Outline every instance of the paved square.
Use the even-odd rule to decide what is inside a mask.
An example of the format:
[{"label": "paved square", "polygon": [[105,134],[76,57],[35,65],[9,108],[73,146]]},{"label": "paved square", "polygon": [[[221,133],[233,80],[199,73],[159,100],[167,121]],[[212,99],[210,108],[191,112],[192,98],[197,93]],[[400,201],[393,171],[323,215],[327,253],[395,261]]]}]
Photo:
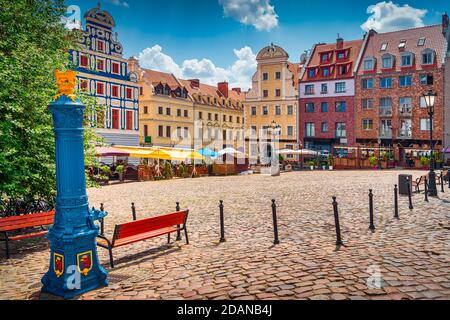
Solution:
[{"label": "paved square", "polygon": [[[283,174],[279,177],[253,176],[214,177],[116,185],[88,191],[91,206],[99,207],[102,201],[109,214],[106,223],[106,235],[111,238],[115,223],[131,222],[131,201],[136,203],[138,217],[142,218],[172,212],[177,201],[190,210],[188,227],[191,245],[185,245],[184,240],[167,246],[165,236],[114,250],[117,267],[110,271],[110,286],[84,295],[79,299],[450,299],[450,189],[425,204],[423,194],[413,196],[415,210],[409,211],[407,198],[400,197],[400,221],[393,218],[393,188],[399,174],[406,171],[316,171]],[[48,245],[46,240],[36,239],[12,244],[12,259],[6,260],[3,253],[0,257],[0,299],[48,299],[52,297],[40,293],[40,279],[48,267]],[[338,196],[343,239],[346,246],[336,251],[334,221],[331,200],[332,195]],[[273,246],[271,199],[277,199],[280,241],[281,245]],[[368,191],[371,187],[374,191],[376,233],[368,231],[369,220]],[[226,243],[219,244],[219,200],[224,200],[225,209]],[[107,250],[99,248],[101,263],[109,269]],[[424,172],[411,171],[415,178]]]}]

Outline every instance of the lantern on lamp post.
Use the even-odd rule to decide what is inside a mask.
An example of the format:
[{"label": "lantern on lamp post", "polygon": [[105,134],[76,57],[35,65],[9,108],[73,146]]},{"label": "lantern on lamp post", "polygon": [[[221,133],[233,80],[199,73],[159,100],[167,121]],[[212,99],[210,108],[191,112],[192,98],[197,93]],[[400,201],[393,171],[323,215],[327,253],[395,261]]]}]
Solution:
[{"label": "lantern on lamp post", "polygon": [[428,182],[429,186],[428,187],[429,196],[437,197],[436,176],[434,170],[434,156],[433,152],[434,148],[433,143],[433,119],[436,96],[437,98],[437,94],[430,89],[427,93],[423,94],[424,99],[428,110],[429,119],[430,143],[430,168]]}]

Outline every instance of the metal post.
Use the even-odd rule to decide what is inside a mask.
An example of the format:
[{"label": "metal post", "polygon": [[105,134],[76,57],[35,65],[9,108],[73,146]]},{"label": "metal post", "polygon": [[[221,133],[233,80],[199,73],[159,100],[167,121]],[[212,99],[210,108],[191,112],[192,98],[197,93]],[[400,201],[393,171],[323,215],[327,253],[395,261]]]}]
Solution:
[{"label": "metal post", "polygon": [[220,200],[219,211],[220,209],[220,230],[221,228],[220,235],[221,233],[220,243],[222,243],[226,242],[225,236],[224,221],[224,207],[223,202],[224,201]]},{"label": "metal post", "polygon": [[336,200],[338,198],[334,197],[333,198],[333,206],[335,222],[336,234],[336,245],[339,246],[343,246],[343,242],[341,238],[341,232],[339,219],[338,208],[338,204]]},{"label": "metal post", "polygon": [[444,182],[443,171],[442,171],[440,176],[441,184],[441,192],[444,193],[445,193],[444,186]]},{"label": "metal post", "polygon": [[430,161],[429,182],[429,187],[428,185],[429,196],[433,197],[437,196],[436,177],[434,169],[435,169],[434,153],[433,140],[433,112],[429,112],[430,120]]},{"label": "metal post", "polygon": [[[100,222],[101,222],[101,231],[100,229],[101,235],[104,235],[104,218],[102,218]],[[101,203],[100,210],[101,212],[105,212],[104,205],[105,204]]]},{"label": "metal post", "polygon": [[450,188],[450,169],[449,169],[447,174],[448,184],[449,190]]},{"label": "metal post", "polygon": [[425,177],[425,182],[424,182],[425,184],[424,189],[425,187],[424,194],[425,192],[425,197],[424,201],[427,202],[429,202],[428,195],[428,178]]},{"label": "metal post", "polygon": [[[179,241],[183,240],[181,238],[181,232],[180,227],[182,226],[178,225],[177,226],[177,236],[176,241]],[[180,203],[178,202],[176,202],[176,212],[180,212],[181,208],[180,207]]]},{"label": "metal post", "polygon": [[411,183],[411,182],[409,178],[407,178],[407,185],[408,195],[409,205],[409,209],[412,211],[414,209],[412,201]]},{"label": "metal post", "polygon": [[394,188],[394,211],[395,213],[394,218],[399,219],[399,215],[398,200],[398,185],[396,184]]},{"label": "metal post", "polygon": [[277,213],[276,209],[277,207],[275,201],[276,203],[276,200],[272,200],[272,212],[273,216],[274,234],[274,245],[276,245],[280,243],[278,233]]},{"label": "metal post", "polygon": [[131,210],[132,208],[132,213],[133,221],[136,221],[137,219],[135,204],[136,203],[132,203]]},{"label": "metal post", "polygon": [[369,228],[372,232],[375,231],[374,220],[373,200],[373,191],[371,188],[369,191],[369,206],[370,220],[370,224]]}]

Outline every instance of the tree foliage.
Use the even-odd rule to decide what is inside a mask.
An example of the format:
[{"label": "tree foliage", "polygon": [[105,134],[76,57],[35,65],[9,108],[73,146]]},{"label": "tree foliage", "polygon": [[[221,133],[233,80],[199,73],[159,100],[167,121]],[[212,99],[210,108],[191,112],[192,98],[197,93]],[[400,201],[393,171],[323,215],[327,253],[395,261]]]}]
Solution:
[{"label": "tree foliage", "polygon": [[[47,106],[52,102],[57,90],[54,73],[56,69],[64,70],[68,63],[68,49],[75,47],[74,37],[60,22],[66,10],[63,0],[0,0],[0,151],[0,196],[11,198],[39,198],[53,199],[56,190],[55,175],[54,139],[51,116]],[[88,163],[93,158],[92,145],[86,143]],[[88,130],[85,139],[92,141],[97,138]]]}]

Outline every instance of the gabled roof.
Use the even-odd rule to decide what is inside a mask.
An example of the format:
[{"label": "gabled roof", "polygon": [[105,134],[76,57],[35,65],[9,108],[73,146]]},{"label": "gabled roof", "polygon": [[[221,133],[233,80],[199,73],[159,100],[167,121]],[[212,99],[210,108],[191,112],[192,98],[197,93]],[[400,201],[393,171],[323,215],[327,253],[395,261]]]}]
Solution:
[{"label": "gabled roof", "polygon": [[143,76],[145,81],[152,84],[157,83],[167,84],[172,88],[174,89],[180,85],[174,75],[170,73],[166,73],[148,69],[141,69],[144,71]]},{"label": "gabled roof", "polygon": [[[373,57],[376,59],[376,71],[381,73],[381,59],[383,55],[388,54],[395,56],[396,63],[395,64],[396,71],[401,71],[400,62],[402,52],[412,52],[415,56],[416,66],[416,70],[422,70],[421,61],[421,54],[423,50],[428,49],[435,51],[437,65],[439,68],[442,64],[445,53],[446,40],[442,32],[442,25],[433,25],[429,26],[383,33],[370,32],[367,46],[366,47],[358,69],[358,74],[364,74],[363,66],[364,58]],[[425,44],[422,46],[418,46],[418,42],[420,38],[425,38]],[[406,41],[404,49],[400,51],[399,46],[401,41]],[[385,51],[381,51],[381,45],[387,42],[387,47]]]}]

